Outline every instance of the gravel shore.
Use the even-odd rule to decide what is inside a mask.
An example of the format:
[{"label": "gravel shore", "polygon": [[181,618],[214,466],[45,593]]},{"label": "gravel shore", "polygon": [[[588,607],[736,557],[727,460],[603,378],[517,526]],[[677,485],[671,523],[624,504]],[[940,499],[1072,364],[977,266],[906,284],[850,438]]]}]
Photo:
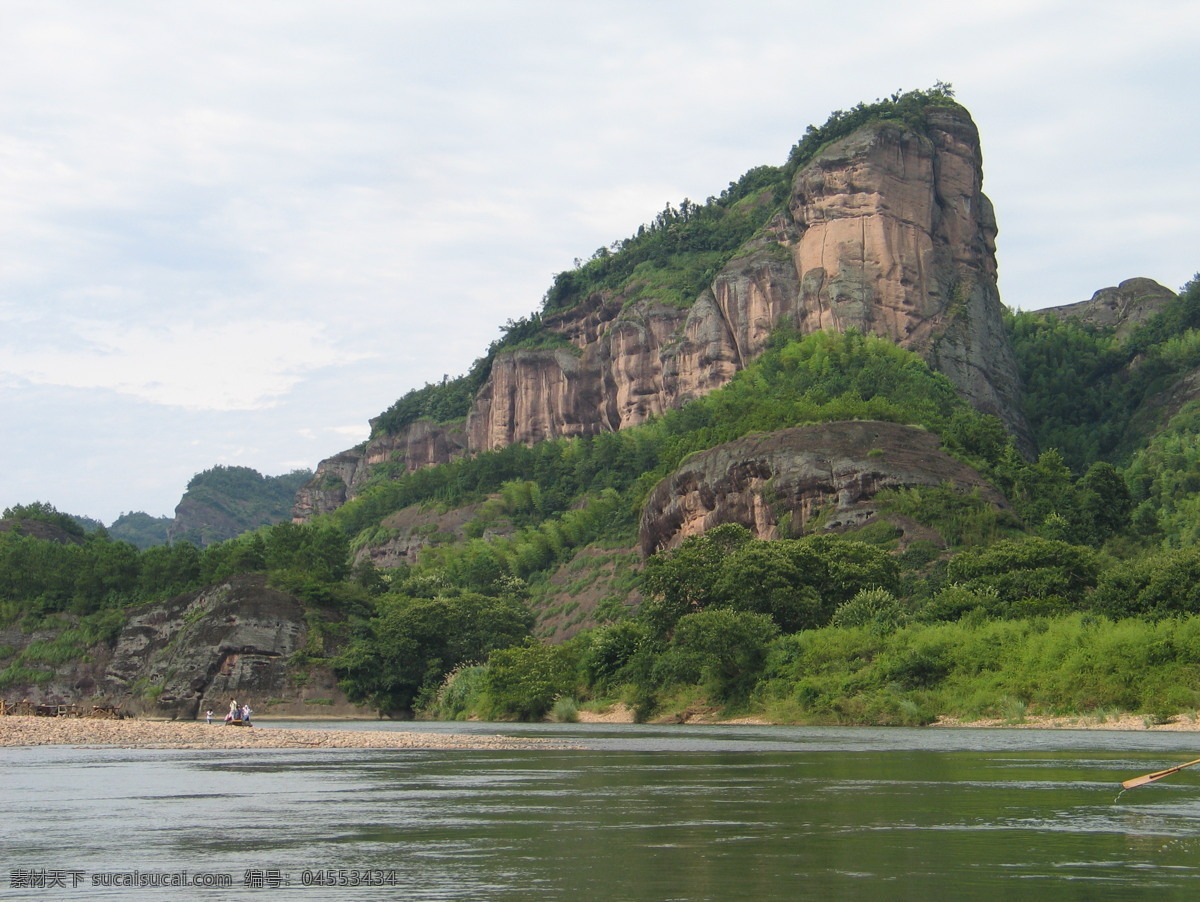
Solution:
[{"label": "gravel shore", "polygon": [[559,743],[531,738],[412,732],[284,729],[269,726],[229,727],[221,723],[96,719],[60,717],[4,716],[0,718],[0,747],[21,747],[49,745],[113,746],[125,748],[221,749],[270,748],[354,748],[458,749],[463,750],[563,748]]}]

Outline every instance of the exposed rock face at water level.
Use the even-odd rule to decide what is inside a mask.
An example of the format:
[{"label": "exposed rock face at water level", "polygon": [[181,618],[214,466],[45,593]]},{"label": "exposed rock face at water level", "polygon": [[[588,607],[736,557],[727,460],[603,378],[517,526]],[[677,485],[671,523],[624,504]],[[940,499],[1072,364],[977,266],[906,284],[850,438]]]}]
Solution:
[{"label": "exposed rock face at water level", "polygon": [[[794,176],[788,203],[717,275],[708,289],[686,310],[663,302],[635,281],[620,295],[595,294],[574,308],[547,316],[544,323],[571,346],[500,354],[467,419],[464,440],[434,443],[446,457],[510,444],[623,429],[719,387],[762,351],[771,329],[786,322],[803,332],[854,329],[883,336],[917,352],[948,377],[978,409],[998,416],[1027,448],[1027,428],[1020,413],[1017,369],[1002,325],[994,256],[996,226],[991,204],[982,192],[982,163],[976,127],[964,108],[929,107],[923,134],[894,121],[875,122],[828,146]],[[316,486],[338,466],[336,457],[322,466],[301,497],[296,516],[331,508],[353,493],[362,476],[347,479],[340,498],[324,497]],[[358,457],[358,462],[389,455],[409,440],[392,436],[375,439]],[[412,456],[400,450],[409,470],[439,461],[436,454]]]},{"label": "exposed rock face at water level", "polygon": [[106,697],[120,701],[129,713],[183,719],[201,718],[210,707],[216,717],[223,717],[232,698],[249,703],[260,713],[346,713],[353,710],[326,670],[297,670],[291,656],[305,646],[311,627],[298,600],[266,586],[263,576],[244,576],[149,607],[129,620],[120,633],[96,689]]}]

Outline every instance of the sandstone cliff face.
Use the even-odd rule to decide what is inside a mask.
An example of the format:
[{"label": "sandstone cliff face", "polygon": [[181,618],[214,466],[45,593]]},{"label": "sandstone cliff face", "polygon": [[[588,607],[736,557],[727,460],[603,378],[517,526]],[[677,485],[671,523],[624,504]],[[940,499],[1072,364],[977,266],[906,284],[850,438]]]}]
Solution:
[{"label": "sandstone cliff face", "polygon": [[978,409],[997,416],[1022,440],[1028,431],[1019,412],[1019,383],[1016,364],[1002,326],[1002,310],[996,285],[995,218],[990,202],[982,192],[982,164],[977,132],[965,110],[934,107],[928,111],[928,137],[889,122],[875,123],[830,146],[797,176],[790,207],[798,239],[790,246],[801,288],[794,315],[803,330],[855,328],[885,337],[921,354],[948,377]]},{"label": "sandstone cliff face", "polygon": [[[624,429],[721,386],[762,351],[770,331],[783,322],[803,332],[853,329],[886,337],[923,355],[978,408],[999,417],[1025,448],[1032,448],[1020,410],[1017,368],[1003,328],[996,279],[994,214],[982,188],[982,165],[977,131],[968,113],[960,107],[931,107],[924,135],[896,122],[877,122],[829,145],[794,176],[788,205],[749,241],[687,310],[661,302],[635,283],[625,289],[638,300],[596,295],[570,310],[546,317],[546,326],[566,339],[574,349],[522,350],[499,355],[468,416],[464,444],[446,443],[424,459],[428,463],[511,444]],[[297,506],[297,518],[335,507],[353,494],[370,465],[366,458],[341,455],[322,464]],[[316,488],[323,474],[337,474],[345,490]]]},{"label": "sandstone cliff face", "polygon": [[[825,329],[874,333],[924,355],[981,410],[999,416],[1013,432],[1024,439],[1016,365],[1003,329],[996,280],[994,213],[982,189],[982,166],[977,132],[967,113],[959,108],[931,108],[927,136],[896,123],[876,122],[829,146],[795,176],[787,212],[776,217],[717,276],[713,284],[686,312],[644,300],[615,312],[607,330],[600,331],[596,305],[580,312],[579,324],[565,314],[555,326],[577,343],[581,354],[518,351],[496,367],[469,418],[470,449],[492,449],[511,443],[625,428],[722,385],[762,351],[770,331],[783,321],[805,333]],[[602,385],[601,404],[590,390]]]},{"label": "sandstone cliff face", "polygon": [[819,514],[823,531],[841,531],[866,525],[879,514],[873,498],[882,489],[949,484],[961,492],[976,490],[996,507],[1007,508],[1007,502],[973,469],[941,452],[938,437],[917,428],[879,422],[854,421],[793,428],[762,436],[749,437],[698,453],[654,488],[642,513],[639,542],[643,556],[675,547],[686,538],[727,522],[742,524],[763,540],[805,534]]},{"label": "sandstone cliff face", "polygon": [[378,436],[360,447],[342,452],[321,462],[310,481],[299,489],[292,512],[294,522],[304,522],[316,515],[335,510],[352,497],[374,468],[385,463],[396,463],[407,472],[413,472],[424,467],[447,462],[461,455],[467,446],[464,432],[460,426],[443,426],[421,419],[411,424],[398,434]]},{"label": "sandstone cliff face", "polygon": [[591,368],[585,366],[579,354],[567,349],[556,348],[544,350],[523,350],[501,355],[494,362],[489,380],[482,388],[467,421],[468,446],[472,449],[494,449],[514,442],[512,436],[518,435],[521,442],[532,443],[553,438],[592,434],[601,430],[597,411],[601,398],[599,382]]}]

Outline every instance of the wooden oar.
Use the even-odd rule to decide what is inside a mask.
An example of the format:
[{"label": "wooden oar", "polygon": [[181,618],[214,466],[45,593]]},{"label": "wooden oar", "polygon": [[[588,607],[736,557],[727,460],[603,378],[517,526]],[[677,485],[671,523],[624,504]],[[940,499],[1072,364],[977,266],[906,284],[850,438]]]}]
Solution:
[{"label": "wooden oar", "polygon": [[1127,780],[1122,783],[1123,789],[1129,789],[1147,784],[1169,776],[1185,768],[1200,764],[1200,759],[1196,759],[1170,768]]}]

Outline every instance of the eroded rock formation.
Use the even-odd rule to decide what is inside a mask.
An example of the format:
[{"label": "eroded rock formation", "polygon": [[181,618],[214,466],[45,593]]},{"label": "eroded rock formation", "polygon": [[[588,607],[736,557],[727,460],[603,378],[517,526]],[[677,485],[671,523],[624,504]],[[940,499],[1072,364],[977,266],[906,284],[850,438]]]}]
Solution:
[{"label": "eroded rock formation", "polygon": [[1083,323],[1101,328],[1113,328],[1119,338],[1124,338],[1135,328],[1154,316],[1169,302],[1177,297],[1175,293],[1152,279],[1141,277],[1122,281],[1118,286],[1099,289],[1089,300],[1045,309],[1041,312],[1054,316],[1060,319],[1078,318]]},{"label": "eroded rock formation", "polygon": [[467,446],[466,437],[460,425],[442,426],[426,420],[417,420],[395,435],[380,435],[362,445],[321,461],[312,479],[298,491],[293,511],[293,520],[305,521],[316,515],[337,509],[354,495],[358,487],[368,478],[375,467],[386,463],[396,465],[408,473],[432,465],[447,462],[461,455]]},{"label": "eroded rock formation", "polygon": [[249,704],[260,713],[347,712],[352,710],[329,672],[297,673],[289,659],[306,641],[309,629],[301,604],[294,598],[266,586],[263,575],[243,576],[151,606],[128,620],[118,636],[95,689],[97,694],[121,702],[130,713],[181,719],[201,718],[209,707],[217,717],[223,717],[232,698]]},{"label": "eroded rock formation", "polygon": [[881,489],[949,485],[962,492],[978,491],[983,499],[1005,510],[1008,502],[972,468],[944,454],[937,437],[918,428],[873,421],[851,421],[792,428],[769,434],[745,438],[698,453],[656,486],[643,509],[639,539],[641,554],[648,556],[724,523],[741,523],[762,539],[804,535],[818,518],[823,531],[842,531],[866,525],[880,514],[874,498]]},{"label": "eroded rock formation", "polygon": [[[448,460],[459,454],[548,439],[624,429],[721,386],[762,351],[772,329],[784,322],[803,332],[856,329],[886,337],[925,356],[980,410],[998,416],[1026,449],[1031,447],[1020,410],[1017,369],[1003,328],[996,279],[994,214],[982,188],[982,164],[977,131],[967,111],[954,105],[929,107],[922,133],[894,121],[875,122],[828,146],[795,174],[787,206],[753,236],[686,310],[665,302],[635,280],[621,296],[594,295],[570,310],[547,315],[543,323],[571,346],[500,353],[465,422],[465,441],[434,443],[423,456],[402,452],[410,467]],[[354,492],[376,459],[390,457],[393,446],[412,443],[407,434],[373,440],[364,452],[347,452],[323,463],[296,505],[298,519],[335,507]],[[437,430],[429,424],[412,424],[407,431]]]}]

